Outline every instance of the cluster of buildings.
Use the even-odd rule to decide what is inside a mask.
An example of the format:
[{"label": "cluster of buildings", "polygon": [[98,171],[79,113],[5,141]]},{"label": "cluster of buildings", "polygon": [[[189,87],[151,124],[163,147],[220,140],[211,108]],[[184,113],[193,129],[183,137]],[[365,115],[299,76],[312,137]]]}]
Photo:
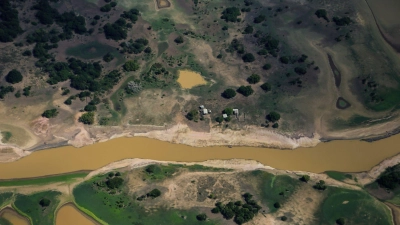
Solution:
[{"label": "cluster of buildings", "polygon": [[[211,110],[204,107],[204,105],[200,105],[200,107],[199,105],[200,111],[202,114],[203,115],[211,114],[212,111]],[[233,109],[233,115],[239,116],[239,109]],[[222,117],[225,118],[223,119],[228,118],[228,115],[224,113],[223,115],[222,113]]]}]

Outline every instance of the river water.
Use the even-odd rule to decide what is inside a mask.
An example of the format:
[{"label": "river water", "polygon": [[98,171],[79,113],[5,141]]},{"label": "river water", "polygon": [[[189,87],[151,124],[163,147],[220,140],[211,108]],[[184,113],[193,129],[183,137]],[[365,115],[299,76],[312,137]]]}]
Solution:
[{"label": "river water", "polygon": [[400,153],[400,134],[371,143],[353,140],[349,141],[334,141],[320,144],[312,148],[300,148],[293,150],[282,150],[267,148],[245,147],[205,147],[201,148],[169,143],[143,137],[120,138],[80,148],[69,146],[35,152],[26,157],[14,162],[0,164],[0,179],[8,179],[33,177],[72,172],[82,170],[94,170],[113,162],[128,158],[140,158],[167,161],[179,161],[188,162],[203,161],[211,159],[230,159],[235,158],[256,160],[266,165],[279,169],[308,171],[317,173],[329,170],[348,172],[356,172],[365,171],[387,158]]},{"label": "river water", "polygon": [[70,204],[65,204],[67,205],[62,206],[57,213],[56,220],[56,225],[97,225],[97,223],[77,209],[74,205]]},{"label": "river water", "polygon": [[189,89],[195,86],[202,85],[207,83],[202,76],[198,73],[192,71],[186,70],[180,70],[179,73],[179,77],[177,81],[181,86],[181,87],[185,89]]}]

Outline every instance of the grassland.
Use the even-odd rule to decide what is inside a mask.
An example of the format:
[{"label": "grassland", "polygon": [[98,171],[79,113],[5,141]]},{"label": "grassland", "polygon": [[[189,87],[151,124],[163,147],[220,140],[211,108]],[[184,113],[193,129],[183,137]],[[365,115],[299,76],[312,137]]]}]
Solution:
[{"label": "grassland", "polygon": [[11,222],[4,218],[1,218],[0,216],[0,224],[3,225],[13,225]]},{"label": "grassland", "polygon": [[331,171],[326,171],[325,173],[330,177],[336,180],[340,181],[344,181],[346,179],[352,179],[352,175],[351,174],[341,173],[343,172]]},{"label": "grassland", "polygon": [[36,185],[43,185],[53,183],[57,183],[62,182],[67,183],[71,181],[73,181],[79,178],[83,178],[89,173],[85,172],[81,172],[79,173],[75,173],[60,175],[46,177],[40,178],[27,179],[15,180],[6,180],[0,181],[0,187],[15,186]]},{"label": "grassland", "polygon": [[1,207],[7,204],[10,199],[13,195],[13,193],[9,192],[3,192],[5,193],[1,193],[0,196],[0,207]]},{"label": "grassland", "polygon": [[325,194],[326,197],[321,206],[319,211],[316,215],[319,220],[319,224],[335,224],[336,219],[345,218],[345,224],[353,224],[358,225],[366,224],[387,225],[392,224],[390,212],[385,205],[372,197],[365,192],[361,191],[349,190],[333,187],[329,187]]},{"label": "grassland", "polygon": [[65,53],[70,56],[77,57],[79,58],[88,60],[93,59],[101,59],[105,54],[109,53],[113,54],[118,60],[122,60],[122,55],[114,47],[97,42],[91,42],[89,43],[81,44],[75,47],[68,48]]},{"label": "grassland", "polygon": [[102,220],[110,224],[126,224],[130,223],[151,224],[194,224],[192,225],[201,224],[218,224],[214,221],[199,222],[196,218],[196,211],[190,210],[187,211],[162,208],[149,212],[142,206],[138,203],[134,196],[130,196],[126,191],[123,191],[119,194],[115,194],[111,195],[103,191],[94,190],[93,183],[99,180],[99,178],[95,178],[76,187],[73,192],[77,204],[81,207],[93,213]]},{"label": "grassland", "polygon": [[[54,191],[45,191],[29,195],[17,194],[14,202],[13,207],[16,211],[22,215],[26,216],[30,220],[32,225],[53,225],[55,217],[55,211],[58,205],[59,201],[58,197],[62,193]],[[43,207],[38,203],[45,198],[50,200],[50,205],[46,207]]]}]

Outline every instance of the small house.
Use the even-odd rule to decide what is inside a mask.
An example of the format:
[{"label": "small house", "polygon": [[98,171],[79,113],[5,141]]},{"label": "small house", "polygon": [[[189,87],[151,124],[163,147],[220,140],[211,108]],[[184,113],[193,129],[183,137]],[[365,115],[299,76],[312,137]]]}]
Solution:
[{"label": "small house", "polygon": [[233,114],[235,115],[239,115],[239,110],[237,109],[233,109]]},{"label": "small house", "polygon": [[203,115],[207,115],[208,114],[208,110],[207,109],[203,109]]},{"label": "small house", "polygon": [[228,115],[227,114],[223,114],[223,117],[224,119],[228,117]]},{"label": "small house", "polygon": [[204,109],[204,105],[200,105],[199,107],[202,111]]}]

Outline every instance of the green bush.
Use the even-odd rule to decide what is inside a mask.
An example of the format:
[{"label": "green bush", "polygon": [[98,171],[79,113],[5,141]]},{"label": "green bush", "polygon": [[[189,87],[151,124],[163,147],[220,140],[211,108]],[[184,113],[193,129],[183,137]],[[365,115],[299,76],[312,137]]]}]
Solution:
[{"label": "green bush", "polygon": [[279,207],[280,209],[281,205],[279,202],[275,202],[277,203],[274,203],[274,207],[278,209]]},{"label": "green bush", "polygon": [[23,80],[23,76],[22,75],[18,70],[14,69],[12,70],[7,74],[5,78],[7,82],[13,84],[21,82]]},{"label": "green bush", "polygon": [[241,15],[239,8],[235,7],[228,7],[230,8],[226,8],[222,13],[221,19],[225,20],[227,22],[237,22],[238,20],[238,18],[237,17]]},{"label": "green bush", "polygon": [[263,69],[266,70],[272,69],[270,68],[272,67],[271,64],[264,64]]},{"label": "green bush", "polygon": [[336,224],[340,225],[344,225],[345,223],[345,222],[344,218],[340,218],[336,220]]},{"label": "green bush", "polygon": [[200,214],[196,216],[196,219],[200,221],[205,221],[207,219],[207,215],[203,213],[204,214]]},{"label": "green bush", "polygon": [[47,110],[42,113],[42,117],[51,118],[53,118],[57,116],[58,114],[58,113],[57,109],[53,108],[54,109]]},{"label": "green bush", "polygon": [[92,112],[86,112],[88,113],[84,113],[79,119],[79,122],[81,122],[85,124],[92,125],[94,122],[94,113]]},{"label": "green bush", "polygon": [[276,129],[277,127],[278,129],[279,125],[278,123],[274,123],[272,126],[272,128]]},{"label": "green bush", "polygon": [[281,221],[286,221],[287,219],[287,217],[286,216],[282,216],[281,219]]},{"label": "green bush", "polygon": [[154,199],[155,198],[159,197],[161,195],[161,191],[157,189],[154,189],[145,195],[147,195],[147,197],[150,197]]},{"label": "green bush", "polygon": [[267,82],[266,82],[260,86],[265,92],[271,91],[271,85]]},{"label": "green bush", "polygon": [[267,119],[272,122],[274,122],[279,121],[281,117],[280,114],[274,111],[272,111],[267,115]]},{"label": "green bush", "polygon": [[324,9],[320,9],[316,11],[315,14],[318,18],[322,18],[320,17],[324,18],[327,22],[330,22],[327,16],[327,11]]},{"label": "green bush", "polygon": [[253,74],[247,78],[248,83],[253,84],[255,84],[259,82],[260,80],[260,76],[257,74]]},{"label": "green bush", "polygon": [[244,30],[244,34],[252,34],[254,30],[254,28],[252,26],[248,25]]},{"label": "green bush", "polygon": [[84,107],[84,111],[88,112],[92,112],[97,110],[97,109],[96,105],[93,105],[89,104]]},{"label": "green bush", "polygon": [[117,189],[123,184],[124,180],[120,177],[114,177],[112,178],[107,180],[106,183],[107,187],[111,189]]},{"label": "green bush", "polygon": [[308,175],[301,175],[303,176],[299,179],[302,181],[307,183],[310,179],[310,176]]},{"label": "green bush", "polygon": [[246,97],[247,97],[254,93],[254,90],[250,87],[252,86],[240,86],[237,90],[237,92],[245,96]]},{"label": "green bush", "polygon": [[328,187],[325,185],[325,181],[321,180],[320,181],[316,183],[313,187],[318,190],[324,190]]},{"label": "green bush", "polygon": [[232,98],[236,96],[236,93],[234,89],[229,88],[225,90],[222,94],[223,97],[228,99]]},{"label": "green bush", "polygon": [[140,66],[136,60],[130,60],[126,62],[123,67],[125,70],[126,71],[137,71],[140,67]]},{"label": "green bush", "polygon": [[242,60],[245,62],[254,62],[255,60],[255,58],[253,54],[251,53],[245,53],[247,54],[243,55]]},{"label": "green bush", "polygon": [[223,113],[227,114],[229,116],[233,114],[233,109],[231,108],[225,108],[223,111]]},{"label": "green bush", "polygon": [[180,44],[184,42],[184,40],[182,36],[179,36],[175,39],[174,40],[175,43]]},{"label": "green bush", "polygon": [[220,211],[218,207],[216,207],[212,209],[211,212],[215,214],[218,214]]},{"label": "green bush", "polygon": [[189,120],[197,120],[199,115],[199,114],[198,110],[191,110],[191,111],[187,113],[186,118]]},{"label": "green bush", "polygon": [[254,18],[254,23],[259,23],[263,22],[266,18],[264,15],[260,15]]},{"label": "green bush", "polygon": [[114,57],[110,52],[108,53],[107,54],[103,56],[103,60],[106,62],[109,62],[113,60],[114,58]]},{"label": "green bush", "polygon": [[46,207],[50,205],[51,201],[49,199],[45,198],[44,198],[42,199],[41,199],[39,203],[42,207]]}]

